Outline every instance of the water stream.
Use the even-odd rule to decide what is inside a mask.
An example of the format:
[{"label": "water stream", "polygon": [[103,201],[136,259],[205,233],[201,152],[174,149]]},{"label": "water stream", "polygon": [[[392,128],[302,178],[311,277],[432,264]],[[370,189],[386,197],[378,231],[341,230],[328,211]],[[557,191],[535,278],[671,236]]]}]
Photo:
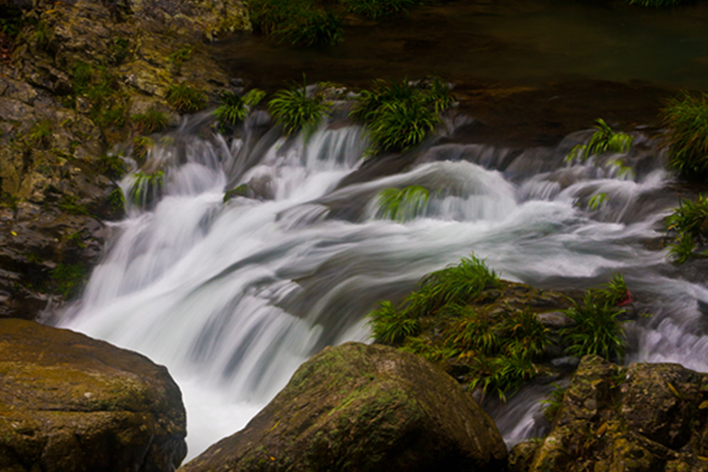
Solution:
[{"label": "water stream", "polygon": [[[149,155],[148,167],[164,169],[165,181],[159,200],[151,206],[129,201],[127,218],[112,225],[114,233],[102,263],[94,269],[82,299],[65,311],[61,325],[139,352],[168,367],[183,391],[188,414],[189,456],[193,457],[215,441],[238,430],[285,385],[297,366],[323,347],[351,340],[368,341],[369,332],[363,316],[382,298],[395,298],[410,291],[422,275],[455,262],[472,252],[507,279],[547,287],[587,287],[607,280],[612,273],[621,272],[644,310],[657,315],[627,326],[633,342],[628,360],[671,361],[708,372],[708,338],[702,333],[696,299],[708,300],[707,287],[683,281],[666,261],[666,254],[647,243],[660,236],[661,221],[677,198],[666,187],[671,182],[652,143],[640,136],[630,153],[572,165],[563,160],[570,147],[588,133],[575,133],[554,148],[531,148],[512,159],[507,150],[485,146],[430,142],[408,157],[413,164],[405,171],[383,177],[363,170],[371,165],[362,158],[367,144],[361,128],[337,122],[325,124],[307,142],[302,135],[287,140],[259,114],[255,114],[237,139],[207,132],[208,116],[192,117],[178,130],[160,139]],[[376,219],[375,197],[381,189],[418,184],[435,191],[424,213],[405,223]],[[494,416],[509,444],[534,433],[533,411],[545,390],[516,399]],[[223,204],[224,192],[240,183],[248,183],[252,198],[235,197]],[[590,197],[606,192],[608,202],[596,210],[587,208]],[[634,169],[633,173],[620,173],[609,159],[621,158]],[[137,183],[130,174],[122,183],[127,196]]]}]

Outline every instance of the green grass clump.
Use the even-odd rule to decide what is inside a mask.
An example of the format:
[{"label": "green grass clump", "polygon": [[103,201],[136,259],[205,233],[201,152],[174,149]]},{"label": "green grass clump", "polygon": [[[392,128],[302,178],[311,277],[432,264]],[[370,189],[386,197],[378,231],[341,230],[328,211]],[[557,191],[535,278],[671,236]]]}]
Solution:
[{"label": "green grass clump", "polygon": [[292,84],[290,88],[279,90],[270,101],[268,104],[268,109],[278,123],[283,124],[285,135],[291,135],[303,129],[306,137],[308,137],[314,133],[328,113],[329,107],[329,103],[321,101],[318,97],[308,98],[306,90],[305,84],[301,85],[297,84]]},{"label": "green grass clump", "polygon": [[377,20],[388,17],[399,16],[407,13],[410,8],[423,2],[419,0],[340,0],[340,3],[344,5],[348,11],[357,15],[364,16],[373,20]]},{"label": "green grass clump", "polygon": [[601,154],[608,152],[622,153],[627,152],[630,148],[634,138],[626,133],[618,132],[614,132],[610,126],[602,119],[598,118],[596,122],[595,130],[588,144],[581,144],[574,146],[566,160],[571,161],[577,158],[584,162],[591,156]]},{"label": "green grass clump", "polygon": [[414,185],[406,187],[402,189],[393,188],[389,188],[382,191],[377,195],[378,205],[377,217],[403,222],[414,218],[424,210],[427,204],[429,197],[429,190],[421,186]]},{"label": "green grass clump", "polygon": [[567,388],[554,383],[553,386],[556,388],[548,394],[546,399],[541,402],[546,405],[543,412],[544,417],[550,422],[553,422],[557,415],[560,411]]},{"label": "green grass clump", "polygon": [[109,177],[110,179],[117,180],[123,177],[127,169],[125,163],[119,155],[108,153],[99,157],[97,161],[97,169],[100,173]]},{"label": "green grass clump", "polygon": [[131,158],[135,160],[141,166],[145,161],[147,157],[148,153],[150,149],[154,145],[154,141],[151,138],[143,136],[138,136],[133,138],[131,154],[130,153]]},{"label": "green grass clump", "polygon": [[206,98],[205,94],[202,90],[184,83],[169,87],[166,98],[168,103],[179,112],[184,113],[194,113],[204,108],[206,104]]},{"label": "green grass clump", "polygon": [[257,89],[253,89],[242,96],[232,92],[224,92],[220,98],[220,106],[214,111],[214,115],[220,122],[220,128],[223,130],[226,126],[233,125],[244,120],[252,108],[256,107],[263,99],[266,95],[264,91]]},{"label": "green grass clump", "polygon": [[380,307],[369,314],[370,322],[374,337],[379,343],[391,344],[403,342],[407,336],[414,336],[418,334],[420,330],[420,322],[419,318],[407,316],[405,312],[397,309],[394,304],[387,300],[380,302]]},{"label": "green grass clump", "polygon": [[617,318],[626,311],[618,305],[630,296],[622,275],[617,275],[602,289],[588,290],[581,302],[574,302],[574,306],[565,311],[566,315],[575,322],[575,326],[562,329],[560,333],[567,347],[565,353],[578,357],[592,354],[601,356],[607,359],[617,359],[622,357],[624,349],[622,321]]},{"label": "green grass clump", "polygon": [[[382,303],[381,308],[370,315],[372,329],[375,334],[374,338],[380,342],[390,342],[376,336],[376,332],[389,331],[376,326],[383,320],[389,323],[403,323],[409,320],[418,320],[424,316],[434,315],[438,311],[468,303],[484,290],[492,288],[500,288],[502,283],[497,274],[493,271],[487,268],[483,261],[471,255],[471,258],[463,258],[459,264],[426,275],[419,283],[419,290],[411,293],[404,301],[401,307],[397,308],[389,302]],[[395,310],[395,314],[390,313],[391,309]]]},{"label": "green grass clump", "polygon": [[340,18],[332,13],[317,7],[312,0],[253,0],[249,4],[250,18],[255,32],[265,34],[280,42],[284,42],[296,46],[335,45],[343,40],[343,32]]},{"label": "green grass clump", "polygon": [[361,92],[351,113],[353,118],[364,123],[367,128],[373,144],[370,154],[375,154],[382,151],[398,152],[407,150],[420,144],[437,126],[441,121],[439,114],[453,103],[454,98],[446,84],[438,78],[433,78],[429,83],[415,86],[405,79],[401,81],[389,80],[376,80],[370,89]]},{"label": "green grass clump", "polygon": [[[670,246],[670,253],[676,263],[683,263],[694,257],[697,244],[704,244],[708,239],[708,196],[704,195],[698,195],[695,201],[687,200],[682,200],[679,205],[668,218],[666,226],[667,230],[674,233],[673,240]],[[705,252],[698,255],[703,256],[708,255]]]},{"label": "green grass clump", "polygon": [[669,166],[678,171],[680,175],[686,178],[701,179],[708,176],[708,96],[704,93],[697,95],[691,95],[686,91],[677,97],[670,99],[661,112],[664,125],[668,128],[662,143],[669,149]]},{"label": "green grass clump", "polygon": [[36,122],[29,131],[27,135],[27,140],[32,146],[44,148],[50,145],[52,133],[52,123],[47,120],[41,120],[43,121]]},{"label": "green grass clump", "polygon": [[73,88],[75,95],[84,95],[91,104],[90,118],[101,127],[112,126],[121,127],[125,122],[126,110],[118,79],[103,66],[94,66],[78,60],[72,70]]},{"label": "green grass clump", "polygon": [[149,134],[163,131],[167,126],[169,120],[166,114],[158,109],[154,106],[151,106],[143,113],[131,115],[131,119],[137,132],[141,134]]},{"label": "green grass clump", "polygon": [[168,62],[174,67],[176,75],[181,73],[181,67],[185,61],[187,61],[191,57],[194,48],[191,46],[184,46],[176,51],[172,53],[168,56]]}]

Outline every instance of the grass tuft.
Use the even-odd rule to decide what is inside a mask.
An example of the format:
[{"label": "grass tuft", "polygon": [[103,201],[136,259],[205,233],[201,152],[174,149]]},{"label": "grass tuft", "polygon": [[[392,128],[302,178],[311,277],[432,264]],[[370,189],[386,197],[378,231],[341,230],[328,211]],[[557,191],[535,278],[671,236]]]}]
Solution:
[{"label": "grass tuft", "polygon": [[301,130],[305,133],[306,138],[310,136],[314,133],[328,113],[329,107],[329,103],[321,101],[318,97],[308,98],[304,81],[303,86],[293,83],[290,88],[279,90],[270,101],[268,104],[269,111],[278,122],[283,125],[285,134],[291,135]]},{"label": "grass tuft", "polygon": [[674,232],[673,242],[671,243],[669,251],[675,262],[679,263],[683,263],[691,259],[698,244],[704,245],[708,238],[708,196],[704,195],[698,195],[695,201],[687,200],[680,201],[679,207],[674,209],[673,213],[668,217],[666,227],[667,231]]},{"label": "grass tuft", "polygon": [[348,11],[354,14],[366,17],[373,20],[378,20],[383,18],[399,16],[407,14],[410,8],[423,2],[419,0],[340,0],[340,3],[344,5]]},{"label": "grass tuft", "polygon": [[602,119],[598,118],[596,122],[595,130],[588,144],[580,144],[573,147],[566,160],[569,162],[575,159],[585,162],[590,156],[597,155],[609,152],[620,153],[626,153],[630,148],[634,138],[630,135],[620,132],[614,132],[610,126]]},{"label": "grass tuft", "polygon": [[184,113],[194,113],[204,108],[206,104],[206,98],[205,94],[202,90],[184,83],[173,86],[168,89],[166,98],[168,103],[179,112]]},{"label": "grass tuft", "polygon": [[267,35],[281,43],[286,43],[296,46],[306,46],[335,45],[343,40],[343,32],[340,18],[332,13],[319,8],[310,0],[252,0],[249,4],[250,18],[255,32]]},{"label": "grass tuft", "polygon": [[360,93],[355,106],[349,116],[365,124],[374,143],[370,153],[375,154],[382,151],[395,152],[405,151],[418,145],[442,122],[438,114],[453,104],[454,99],[447,85],[437,77],[427,83],[415,86],[406,79],[402,81],[388,80],[375,80],[370,90],[365,90]]},{"label": "grass tuft", "polygon": [[573,327],[561,329],[561,335],[567,345],[566,353],[578,357],[592,354],[601,356],[607,359],[614,359],[621,358],[624,352],[623,331],[621,324],[618,318],[625,310],[617,306],[607,297],[599,297],[591,291],[587,291],[581,303],[574,302],[575,306],[565,311],[566,315],[576,323]]},{"label": "grass tuft", "polygon": [[220,129],[224,129],[226,126],[233,125],[244,120],[252,108],[256,107],[263,99],[266,95],[264,91],[257,89],[253,89],[243,96],[230,92],[224,92],[220,98],[220,106],[215,110],[214,115],[220,122]]},{"label": "grass tuft", "polygon": [[682,177],[702,179],[708,176],[708,96],[704,93],[697,95],[692,95],[687,92],[683,92],[678,96],[669,100],[660,113],[664,124],[668,129],[664,136],[663,145],[669,149],[669,166],[676,170]]},{"label": "grass tuft", "polygon": [[131,116],[136,131],[141,134],[150,134],[163,131],[167,126],[169,120],[166,114],[160,111],[155,106],[151,106],[143,113],[135,114]]},{"label": "grass tuft", "polygon": [[381,191],[377,196],[377,203],[378,207],[377,216],[381,218],[389,219],[401,222],[410,220],[421,214],[425,210],[429,197],[429,190],[421,186],[415,185],[406,187],[402,189],[390,188]]}]

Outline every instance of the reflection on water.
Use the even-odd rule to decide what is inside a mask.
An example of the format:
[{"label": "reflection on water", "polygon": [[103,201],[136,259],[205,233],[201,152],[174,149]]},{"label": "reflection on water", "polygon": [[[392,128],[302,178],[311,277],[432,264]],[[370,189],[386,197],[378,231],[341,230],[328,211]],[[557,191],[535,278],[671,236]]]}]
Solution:
[{"label": "reflection on water", "polygon": [[516,0],[451,1],[443,5],[421,7],[414,10],[408,18],[377,23],[366,23],[348,16],[344,43],[334,47],[307,50],[275,45],[262,37],[245,34],[217,44],[217,54],[236,76],[248,78],[263,87],[281,86],[283,79],[298,78],[303,71],[311,80],[325,80],[355,83],[381,77],[415,77],[437,74],[453,80],[493,79],[533,86],[550,80],[586,79],[620,81],[640,80],[653,82],[673,88],[708,88],[708,5],[701,4],[672,9],[647,9],[616,3],[539,0],[531,2]]}]

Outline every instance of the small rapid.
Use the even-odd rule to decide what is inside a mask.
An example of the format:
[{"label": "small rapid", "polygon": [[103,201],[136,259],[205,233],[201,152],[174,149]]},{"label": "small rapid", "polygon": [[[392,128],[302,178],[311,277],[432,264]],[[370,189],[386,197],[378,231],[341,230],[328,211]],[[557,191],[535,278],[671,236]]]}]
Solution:
[{"label": "small rapid", "polygon": [[[162,173],[158,189],[134,172],[120,183],[127,198],[127,218],[110,226],[113,232],[103,260],[93,271],[82,298],[61,314],[61,325],[136,351],[167,367],[182,389],[188,416],[190,458],[219,439],[237,431],[285,385],[296,368],[323,347],[351,340],[367,342],[370,336],[364,315],[385,298],[397,300],[413,289],[421,276],[455,262],[473,252],[504,278],[543,287],[584,288],[606,281],[612,273],[621,272],[646,311],[658,316],[628,325],[633,343],[627,360],[672,361],[706,372],[708,343],[700,327],[697,300],[708,300],[707,288],[666,274],[666,254],[647,243],[661,236],[662,221],[677,198],[665,189],[671,178],[662,169],[661,158],[648,144],[625,155],[579,164],[565,163],[565,154],[583,135],[571,136],[557,147],[530,149],[515,157],[506,150],[473,145],[428,143],[411,157],[413,164],[402,172],[385,176],[367,174],[367,138],[360,127],[337,122],[326,123],[311,136],[282,137],[279,128],[269,128],[266,117],[255,113],[237,138],[210,132],[208,115],[189,118],[178,131],[157,139],[142,170]],[[397,221],[379,218],[377,197],[383,189],[418,185],[431,191],[425,206],[413,219]],[[533,412],[548,389],[542,388],[494,414],[507,441],[511,444],[533,433]],[[246,191],[225,201],[225,192],[243,183]],[[633,172],[621,172],[614,160],[622,158]],[[591,205],[593,196],[604,195],[601,205]]]}]

